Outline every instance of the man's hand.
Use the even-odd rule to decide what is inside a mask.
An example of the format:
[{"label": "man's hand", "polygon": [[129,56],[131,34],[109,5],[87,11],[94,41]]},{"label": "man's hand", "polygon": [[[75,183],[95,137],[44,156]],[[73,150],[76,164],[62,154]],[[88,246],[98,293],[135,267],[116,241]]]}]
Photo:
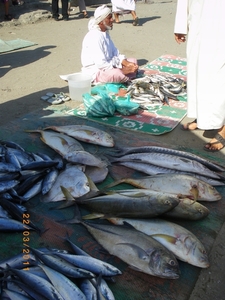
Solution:
[{"label": "man's hand", "polygon": [[133,63],[126,60],[123,60],[122,63],[122,71],[124,75],[127,75],[128,74],[137,72],[138,68],[138,65]]},{"label": "man's hand", "polygon": [[186,34],[182,34],[177,33],[173,34],[175,35],[175,39],[178,44],[182,43],[186,41]]}]

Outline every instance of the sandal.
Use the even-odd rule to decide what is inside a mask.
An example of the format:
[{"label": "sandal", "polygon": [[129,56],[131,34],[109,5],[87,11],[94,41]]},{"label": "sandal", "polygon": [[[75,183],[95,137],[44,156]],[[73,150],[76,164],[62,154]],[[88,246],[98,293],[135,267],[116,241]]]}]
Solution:
[{"label": "sandal", "polygon": [[197,124],[197,119],[193,120],[195,121],[189,122],[186,124],[181,126],[181,129],[185,131],[192,131],[198,129],[197,125],[196,128],[192,129],[191,130],[191,125],[194,124],[198,125]]},{"label": "sandal", "polygon": [[[225,140],[218,132],[215,136],[215,140],[216,139],[218,140],[215,142],[209,143],[211,142],[207,143],[204,147],[204,150],[211,152],[217,152],[221,150],[225,147]],[[222,148],[218,149],[210,149],[211,145],[212,146],[217,144],[222,144],[223,146]]]},{"label": "sandal", "polygon": [[137,26],[138,24],[138,17],[136,17],[133,22],[133,24],[132,22],[133,26]]}]

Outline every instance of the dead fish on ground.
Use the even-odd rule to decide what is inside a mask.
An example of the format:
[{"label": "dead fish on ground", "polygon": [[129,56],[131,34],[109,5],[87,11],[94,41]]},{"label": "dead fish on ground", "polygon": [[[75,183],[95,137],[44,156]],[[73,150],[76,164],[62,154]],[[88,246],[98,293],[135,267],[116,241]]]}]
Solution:
[{"label": "dead fish on ground", "polygon": [[[149,236],[134,229],[127,228],[120,226],[97,224],[82,222],[82,223],[90,233],[104,249],[106,249],[110,254],[118,257],[136,270],[151,275],[163,278],[171,279],[175,279],[179,278],[179,268],[178,263],[174,255],[161,244]],[[77,223],[81,222],[78,217]]]},{"label": "dead fish on ground", "polygon": [[[94,213],[98,213],[109,216],[126,217],[131,217],[148,218],[155,217],[163,213],[172,209],[179,204],[179,200],[177,196],[172,195],[168,193],[163,193],[150,190],[139,189],[135,189],[123,193],[119,191],[113,192],[109,192],[108,195],[99,196],[85,200],[76,199],[75,203],[82,205],[89,210]],[[70,221],[73,222],[73,220]]]},{"label": "dead fish on ground", "polygon": [[41,135],[41,140],[50,147],[57,152],[62,156],[74,151],[83,151],[84,149],[82,145],[75,139],[64,134],[53,131],[35,130],[25,130],[25,132],[36,133],[40,133]]},{"label": "dead fish on ground", "polygon": [[42,200],[44,202],[52,202],[65,200],[65,197],[61,189],[61,185],[62,186],[68,189],[68,190],[74,198],[80,197],[84,195],[90,191],[90,189],[89,182],[87,177],[84,173],[78,166],[71,164],[67,164],[67,165],[66,169],[60,172],[50,191],[45,195],[44,196]]},{"label": "dead fish on ground", "polygon": [[195,235],[188,230],[181,226],[171,222],[161,219],[157,218],[149,220],[136,219],[118,218],[108,218],[109,221],[114,224],[117,225],[129,224],[136,229],[152,237],[165,246],[168,250],[172,251],[177,258],[188,263],[198,267],[205,268],[209,267],[209,262],[207,254],[205,248]]},{"label": "dead fish on ground", "polygon": [[104,131],[91,126],[83,125],[68,125],[66,126],[49,126],[43,129],[44,130],[50,129],[56,131],[67,134],[68,135],[81,141],[85,142],[99,145],[107,147],[113,147],[114,145],[114,141],[111,135]]},{"label": "dead fish on ground", "polygon": [[192,176],[187,175],[169,174],[158,174],[158,175],[142,177],[137,179],[129,178],[124,178],[120,180],[116,181],[110,185],[106,186],[108,188],[117,185],[121,183],[127,183],[139,188],[149,189],[153,190],[178,195],[181,199],[186,197],[196,201],[196,200],[207,201],[217,201],[222,198],[218,191],[212,186],[203,181],[200,180]]},{"label": "dead fish on ground", "polygon": [[157,166],[164,167],[172,169],[186,171],[192,173],[201,174],[199,175],[203,174],[206,176],[217,179],[221,179],[220,178],[218,174],[212,171],[202,164],[196,161],[186,158],[180,157],[175,155],[155,152],[150,152],[152,153],[137,153],[129,154],[119,157],[113,157],[109,155],[105,155],[110,161],[111,162],[118,162],[131,161],[145,163],[149,163]]},{"label": "dead fish on ground", "polygon": [[181,198],[178,205],[171,210],[163,214],[162,217],[177,219],[190,220],[200,220],[207,217],[209,214],[209,209],[205,206],[198,202],[196,202],[188,198]]},{"label": "dead fish on ground", "polygon": [[159,153],[170,154],[186,158],[197,161],[201,163],[210,169],[214,171],[222,172],[225,171],[225,168],[222,166],[209,160],[192,153],[185,151],[178,150],[165,147],[157,146],[141,146],[139,147],[117,147],[114,156],[123,156],[128,154],[139,153],[148,153],[155,152]]}]

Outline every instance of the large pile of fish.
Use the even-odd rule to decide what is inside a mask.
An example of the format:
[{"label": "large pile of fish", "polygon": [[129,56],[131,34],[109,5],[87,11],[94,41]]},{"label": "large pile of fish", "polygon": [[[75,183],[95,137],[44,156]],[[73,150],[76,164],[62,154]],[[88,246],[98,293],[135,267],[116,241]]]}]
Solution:
[{"label": "large pile of fish", "polygon": [[[5,231],[23,231],[25,227],[20,216],[26,211],[26,202],[40,193],[42,202],[62,202],[58,208],[65,208],[73,205],[76,212],[74,219],[64,221],[69,224],[82,224],[90,233],[109,253],[118,257],[137,270],[151,275],[171,279],[179,278],[179,268],[178,259],[199,267],[205,268],[209,266],[208,258],[204,247],[194,234],[179,226],[163,219],[168,217],[190,220],[199,220],[208,216],[210,210],[198,201],[217,201],[222,198],[214,186],[224,185],[223,167],[210,161],[193,154],[163,147],[150,146],[121,148],[114,148],[114,140],[108,133],[89,126],[73,125],[69,126],[50,126],[41,130],[27,130],[27,132],[40,134],[43,142],[55,151],[56,155],[53,159],[44,153],[33,153],[27,152],[19,145],[13,142],[1,141],[0,146],[0,230]],[[100,191],[95,184],[104,181],[108,174],[109,165],[125,166],[146,175],[138,178],[118,178]],[[51,271],[47,270],[53,266],[48,264],[48,259],[64,259],[62,252],[43,254],[32,248],[34,256],[42,261],[43,265],[39,263],[34,268],[42,269],[46,278]],[[110,148],[108,153],[101,157],[86,151],[80,141]],[[16,267],[8,263],[9,270],[6,276],[19,278],[25,274],[18,271]],[[113,224],[96,224],[92,221],[87,221],[83,219],[94,219],[100,217],[106,219]],[[128,183],[134,188],[124,190],[120,189],[111,189],[121,183]],[[85,207],[91,214],[82,217],[78,207]],[[42,231],[30,222],[26,226],[26,230],[33,230]],[[10,280],[6,279],[4,288],[6,293]]]},{"label": "large pile of fish", "polygon": [[122,274],[119,269],[110,264],[91,256],[70,241],[68,237],[67,239],[74,253],[70,253],[66,250],[42,248],[38,249],[31,248],[29,255],[19,254],[4,260],[0,262],[1,286],[1,299],[18,299],[23,300],[27,299],[44,300],[72,300],[76,299],[83,300],[93,300],[102,299],[115,300],[114,296],[107,283],[109,279],[111,282],[113,277]]},{"label": "large pile of fish", "polygon": [[136,79],[132,80],[128,87],[127,92],[131,97],[132,101],[139,103],[141,107],[156,105],[162,105],[164,104],[169,105],[169,98],[175,100],[179,100],[178,96],[182,96],[186,95],[186,82],[182,79],[170,75],[154,74],[152,75],[147,75],[143,77]]}]

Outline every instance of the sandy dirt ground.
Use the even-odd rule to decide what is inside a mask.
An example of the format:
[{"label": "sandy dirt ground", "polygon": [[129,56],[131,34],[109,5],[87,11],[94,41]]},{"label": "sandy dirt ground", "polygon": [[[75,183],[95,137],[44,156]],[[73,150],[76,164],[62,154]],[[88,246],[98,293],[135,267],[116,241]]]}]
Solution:
[{"label": "sandy dirt ground", "polygon": [[[6,53],[0,55],[0,89],[1,93],[0,102],[0,125],[4,125],[13,120],[35,110],[48,108],[48,104],[39,98],[49,92],[57,93],[62,92],[68,93],[68,84],[59,77],[60,74],[67,74],[80,71],[81,66],[80,57],[82,39],[87,31],[88,19],[79,19],[77,6],[71,13],[69,21],[54,21],[51,17],[51,7],[46,0],[46,8],[36,6],[10,7],[10,12],[16,16],[16,20],[9,22],[0,22],[0,33],[1,39],[6,41],[18,38],[35,42],[35,46]],[[173,29],[176,4],[176,0],[156,0],[144,3],[138,0],[136,12],[139,18],[139,27],[132,26],[132,20],[130,15],[126,15],[121,18],[121,24],[115,24],[111,34],[116,46],[128,57],[136,57],[140,66],[152,61],[163,54],[172,54],[185,58],[185,45],[176,44],[173,34]],[[203,270],[190,299],[211,299],[220,300],[225,299],[225,274],[224,270],[225,256],[225,229],[223,225],[210,254],[211,268]],[[181,147],[187,145],[201,151],[205,142],[212,136],[214,132],[205,132],[201,131],[189,132],[182,131],[178,127],[170,133],[152,139]],[[213,154],[212,158],[224,160],[225,148],[219,153]],[[87,7],[89,15],[93,15],[95,6]],[[67,103],[73,108],[76,104],[74,100]],[[186,122],[188,118],[183,118],[182,123]],[[1,20],[2,16],[3,6],[1,6]]]}]

